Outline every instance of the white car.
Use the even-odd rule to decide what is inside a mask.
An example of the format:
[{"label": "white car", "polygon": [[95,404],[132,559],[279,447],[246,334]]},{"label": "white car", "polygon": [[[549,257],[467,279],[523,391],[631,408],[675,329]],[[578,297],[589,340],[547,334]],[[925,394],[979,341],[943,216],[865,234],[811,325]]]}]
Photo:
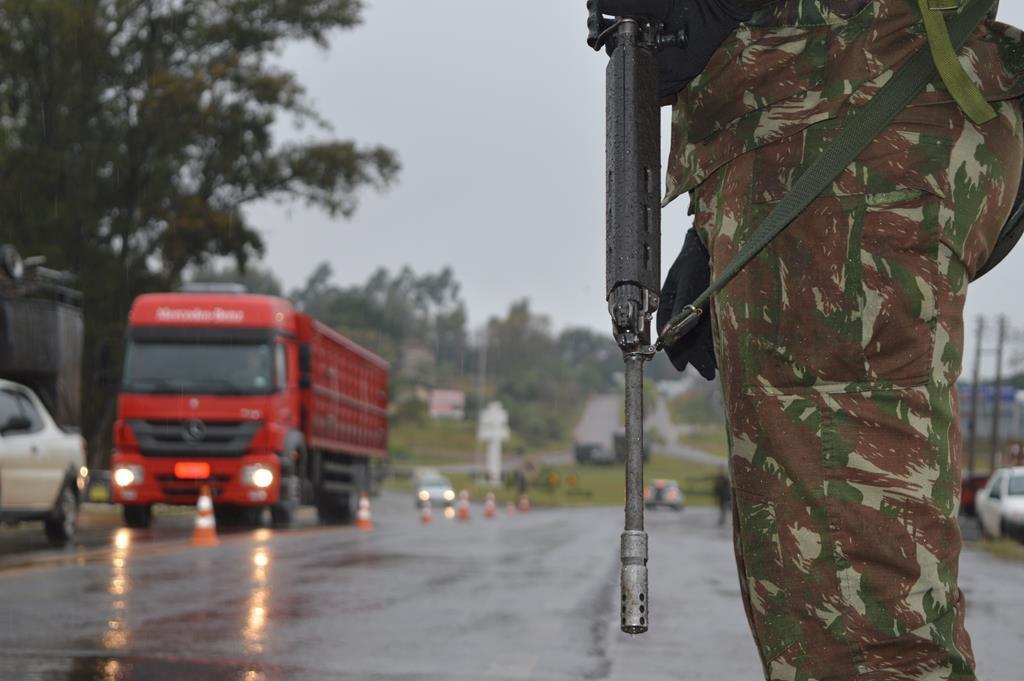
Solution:
[{"label": "white car", "polygon": [[71,539],[76,529],[79,505],[87,473],[85,466],[85,443],[80,435],[63,431],[55,422],[36,394],[23,385],[0,379],[0,519],[7,523],[26,521],[43,521],[46,534],[53,542],[62,543]]},{"label": "white car", "polygon": [[1014,537],[1024,541],[1024,465],[1010,468],[1002,468],[995,471],[984,488],[978,492],[975,503],[976,511],[984,534],[991,537]]},{"label": "white car", "polygon": [[456,495],[451,485],[447,478],[435,472],[435,473],[417,476],[415,488],[415,503],[418,508],[430,503],[433,507],[452,506]]}]

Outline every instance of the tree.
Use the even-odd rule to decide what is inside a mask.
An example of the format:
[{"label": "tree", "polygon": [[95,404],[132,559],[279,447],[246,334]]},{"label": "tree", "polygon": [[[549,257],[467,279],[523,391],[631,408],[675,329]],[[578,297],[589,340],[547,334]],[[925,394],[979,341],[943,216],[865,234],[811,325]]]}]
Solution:
[{"label": "tree", "polygon": [[513,303],[505,319],[492,319],[489,324],[488,333],[488,368],[497,376],[513,377],[535,369],[551,369],[558,364],[556,345],[551,333],[549,320],[545,317],[532,314],[529,301],[524,299]]},{"label": "tree", "polygon": [[401,368],[405,344],[413,342],[425,345],[435,356],[433,376],[402,376],[396,372],[395,377],[416,380],[436,381],[441,373],[450,375],[461,370],[466,349],[466,312],[459,285],[451,269],[446,267],[439,272],[418,275],[408,266],[393,274],[383,267],[375,271],[363,285],[341,287],[331,284],[332,270],[326,262],[316,268],[302,288],[294,292],[291,297],[301,309],[369,346]]},{"label": "tree", "polygon": [[[219,256],[231,256],[242,266],[263,252],[263,243],[242,209],[256,200],[302,200],[333,215],[351,216],[362,188],[386,189],[400,168],[392,151],[331,138],[329,126],[313,109],[295,75],[271,65],[269,58],[287,41],[310,40],[324,47],[332,31],[354,27],[360,21],[360,0],[9,0],[0,5],[0,186],[0,223],[4,241],[14,242],[24,254],[45,254],[50,265],[79,273],[86,307],[86,386],[91,375],[116,375],[118,371],[95,363],[101,354],[116,366],[128,306],[137,293],[173,286],[186,268]],[[86,395],[84,420],[94,451],[102,451],[110,421],[112,388]],[[271,130],[283,114],[321,133],[302,143],[276,144]]]},{"label": "tree", "polygon": [[488,375],[494,386],[494,397],[502,402],[508,410],[511,427],[530,447],[539,447],[554,444],[567,437],[579,408],[590,391],[577,377],[593,359],[582,354],[572,356],[573,365],[565,361],[547,318],[533,313],[527,300],[521,300],[512,305],[506,317],[491,319],[488,325]]},{"label": "tree", "polygon": [[571,371],[574,376],[574,380],[589,392],[606,391],[613,387],[612,377],[617,372],[623,371],[622,352],[609,334],[601,334],[585,328],[570,328],[565,330],[558,336],[557,343],[558,352],[561,360]]},{"label": "tree", "polygon": [[190,282],[199,283],[222,283],[241,284],[248,293],[275,296],[283,296],[283,287],[273,272],[268,269],[248,264],[244,270],[238,267],[219,267],[206,266],[198,268],[187,277]]}]

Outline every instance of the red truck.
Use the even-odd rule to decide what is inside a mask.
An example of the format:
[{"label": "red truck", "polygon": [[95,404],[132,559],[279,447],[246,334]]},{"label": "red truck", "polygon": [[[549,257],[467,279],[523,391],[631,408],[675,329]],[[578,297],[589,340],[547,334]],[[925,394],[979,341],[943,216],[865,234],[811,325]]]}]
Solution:
[{"label": "red truck", "polygon": [[239,293],[186,293],[143,294],[132,305],[114,438],[112,465],[113,500],[123,506],[125,524],[145,528],[152,522],[152,504],[195,505],[200,487],[210,486],[217,515],[225,523],[255,525],[268,505],[274,526],[289,526],[299,504],[314,504],[323,523],[348,523],[354,518],[360,493],[370,490],[373,464],[387,460],[388,363],[277,297]]}]

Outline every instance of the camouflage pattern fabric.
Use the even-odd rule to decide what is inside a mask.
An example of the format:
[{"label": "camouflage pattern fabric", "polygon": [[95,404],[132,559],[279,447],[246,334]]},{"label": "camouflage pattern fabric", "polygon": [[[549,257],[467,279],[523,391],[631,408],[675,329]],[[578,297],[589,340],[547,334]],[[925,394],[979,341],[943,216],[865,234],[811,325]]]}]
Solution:
[{"label": "camouflage pattern fabric", "polygon": [[[938,82],[919,97],[805,212],[715,298],[713,323],[729,424],[736,555],[744,603],[767,679],[774,681],[975,681],[971,643],[963,625],[965,601],[958,587],[960,440],[955,383],[962,366],[964,303],[969,280],[986,259],[1013,202],[1024,157],[1020,33],[990,22],[973,36],[963,59],[1000,116],[982,127],[970,123]],[[668,196],[691,190],[696,227],[710,250],[713,270],[724,267],[813,158],[841,131],[846,110],[874,92],[912,50],[921,26],[906,22],[886,36],[882,17],[903,17],[904,0],[873,0],[852,13],[828,12],[828,2],[795,1],[774,6],[770,18],[817,17],[815,26],[740,27],[714,75],[684,90],[677,105]],[[698,110],[711,118],[689,119]]]}]

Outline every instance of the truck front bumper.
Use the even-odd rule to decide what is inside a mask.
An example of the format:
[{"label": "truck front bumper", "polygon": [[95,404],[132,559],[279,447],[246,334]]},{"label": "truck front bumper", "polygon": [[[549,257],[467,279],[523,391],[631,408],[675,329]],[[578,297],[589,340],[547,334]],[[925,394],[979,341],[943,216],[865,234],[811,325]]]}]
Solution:
[{"label": "truck front bumper", "polygon": [[[146,457],[136,454],[117,452],[112,459],[112,470],[116,472],[119,467],[130,467],[142,470],[142,480],[126,486],[119,486],[115,480],[112,485],[113,503],[128,505],[146,505],[156,503],[175,505],[195,505],[202,486],[209,486],[213,500],[216,504],[247,506],[260,506],[274,504],[279,500],[280,462],[274,454],[252,455],[229,459],[157,457]],[[242,471],[248,467],[258,465],[273,471],[273,482],[268,487],[260,488],[242,481]],[[205,479],[179,478],[175,472],[176,463],[207,463],[210,467],[210,476]]]}]

